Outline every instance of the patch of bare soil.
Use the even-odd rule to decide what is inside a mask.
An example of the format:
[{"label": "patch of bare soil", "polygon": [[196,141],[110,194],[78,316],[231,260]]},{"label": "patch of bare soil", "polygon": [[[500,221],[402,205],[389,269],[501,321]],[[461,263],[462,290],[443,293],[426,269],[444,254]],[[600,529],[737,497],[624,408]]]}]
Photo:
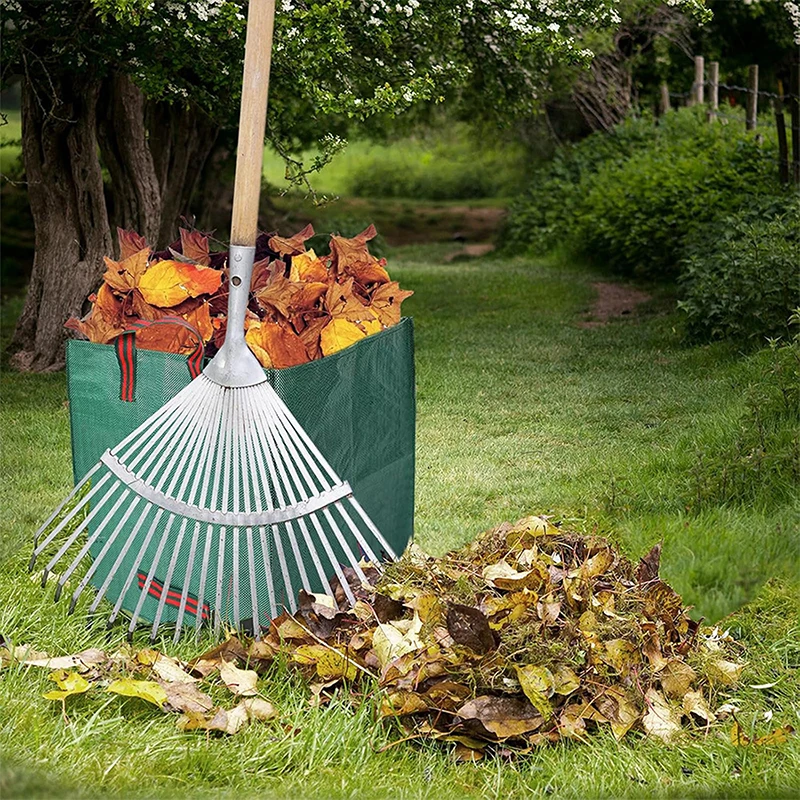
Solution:
[{"label": "patch of bare soil", "polygon": [[462,260],[482,257],[495,250],[495,245],[491,243],[475,243],[473,244],[466,244],[459,249],[445,256],[443,260],[446,262],[452,262],[458,260]]},{"label": "patch of bare soil", "polygon": [[586,329],[600,327],[607,324],[610,320],[633,315],[637,309],[639,305],[651,299],[650,294],[626,284],[604,282],[600,281],[591,284],[596,293],[596,296],[589,311],[585,314],[584,319],[578,322],[578,327]]}]

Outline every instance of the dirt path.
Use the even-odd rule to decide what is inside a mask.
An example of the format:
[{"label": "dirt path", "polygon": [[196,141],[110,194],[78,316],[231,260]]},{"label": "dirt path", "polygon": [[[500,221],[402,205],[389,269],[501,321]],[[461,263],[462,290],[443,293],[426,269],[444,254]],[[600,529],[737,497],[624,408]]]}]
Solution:
[{"label": "dirt path", "polygon": [[649,300],[651,296],[645,292],[625,284],[613,283],[599,281],[591,284],[596,292],[596,296],[589,311],[585,314],[584,319],[579,322],[578,326],[586,329],[600,327],[607,324],[610,320],[627,316],[634,314],[639,305]]}]

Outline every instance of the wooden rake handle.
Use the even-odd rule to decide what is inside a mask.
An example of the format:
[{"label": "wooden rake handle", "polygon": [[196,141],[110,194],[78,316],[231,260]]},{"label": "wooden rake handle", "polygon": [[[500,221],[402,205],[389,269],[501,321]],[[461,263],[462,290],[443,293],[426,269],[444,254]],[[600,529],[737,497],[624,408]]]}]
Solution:
[{"label": "wooden rake handle", "polygon": [[231,244],[249,247],[254,246],[256,241],[260,190],[262,175],[265,129],[275,11],[275,0],[250,0],[248,13],[243,80],[231,228]]}]

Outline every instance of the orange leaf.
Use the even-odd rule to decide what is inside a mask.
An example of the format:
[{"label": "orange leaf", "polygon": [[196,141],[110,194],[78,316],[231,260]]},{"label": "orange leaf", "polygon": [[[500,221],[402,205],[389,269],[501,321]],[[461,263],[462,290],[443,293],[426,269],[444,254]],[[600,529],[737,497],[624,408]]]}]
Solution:
[{"label": "orange leaf", "polygon": [[293,256],[305,252],[305,241],[315,235],[313,227],[310,223],[304,229],[293,236],[287,238],[276,236],[271,237],[268,241],[269,248],[281,255],[286,255]]},{"label": "orange leaf", "polygon": [[208,302],[204,302],[192,311],[182,315],[187,322],[197,329],[206,343],[210,340],[214,330],[211,319]]},{"label": "orange leaf", "polygon": [[392,281],[378,287],[373,293],[370,307],[384,326],[389,327],[399,323],[401,315],[401,304],[403,300],[412,295],[414,291],[401,290],[397,281]]},{"label": "orange leaf", "polygon": [[364,285],[372,283],[384,283],[389,282],[390,278],[387,272],[380,261],[370,255],[370,260],[348,264],[345,270],[346,273],[353,276],[360,284]]},{"label": "orange leaf", "polygon": [[350,265],[369,262],[373,257],[368,253],[367,242],[376,236],[377,232],[373,224],[355,237],[349,239],[338,236],[332,236],[330,245],[334,268],[337,275],[347,271]]},{"label": "orange leaf", "polygon": [[197,264],[207,266],[210,264],[210,259],[208,237],[197,231],[191,231],[180,228],[180,234],[182,255],[190,259]]},{"label": "orange leaf", "polygon": [[250,325],[247,330],[245,336],[245,340],[249,347],[260,363],[265,368],[272,368],[273,365],[269,354],[263,346],[262,335],[261,329],[262,325],[259,321]]},{"label": "orange leaf", "polygon": [[124,260],[137,253],[148,248],[145,238],[132,230],[128,231],[118,227],[117,232],[120,251],[120,258]]},{"label": "orange leaf", "polygon": [[320,298],[325,294],[328,289],[328,285],[322,282],[304,283],[295,284],[297,288],[295,293],[291,300],[290,305],[291,309],[296,312],[305,312],[314,308]]},{"label": "orange leaf", "polygon": [[285,277],[279,266],[282,262],[273,262],[272,271],[264,288],[256,292],[256,298],[263,307],[271,307],[283,316],[289,317],[291,304],[298,287]]},{"label": "orange leaf", "polygon": [[102,318],[111,326],[117,327],[123,324],[123,318],[122,303],[114,294],[108,284],[103,282],[94,298],[94,303],[93,316],[98,316]]},{"label": "orange leaf", "polygon": [[323,353],[327,356],[345,348],[366,336],[365,332],[357,325],[344,318],[333,318],[321,332],[320,339],[320,345]]},{"label": "orange leaf", "polygon": [[325,264],[315,253],[313,249],[307,252],[299,254],[292,257],[291,264],[290,279],[295,282],[303,281],[314,282],[326,282],[329,278],[329,273]]},{"label": "orange leaf", "polygon": [[168,308],[178,304],[189,297],[196,297],[202,294],[213,294],[220,286],[222,273],[214,269],[168,260],[155,263],[141,276],[138,287],[146,301],[161,308]]},{"label": "orange leaf", "polygon": [[325,299],[325,304],[332,317],[345,319],[352,322],[359,322],[374,319],[376,315],[353,294],[354,278],[349,278],[342,283],[335,282],[328,289]]},{"label": "orange leaf", "polygon": [[252,323],[246,334],[246,340],[250,345],[266,351],[271,365],[277,368],[283,368],[309,362],[309,357],[301,338],[287,326],[272,322],[264,322],[260,323]]},{"label": "orange leaf", "polygon": [[107,269],[103,276],[103,280],[118,292],[126,293],[136,287],[141,277],[147,268],[150,251],[147,247],[128,256],[118,263],[107,257],[104,259]]}]

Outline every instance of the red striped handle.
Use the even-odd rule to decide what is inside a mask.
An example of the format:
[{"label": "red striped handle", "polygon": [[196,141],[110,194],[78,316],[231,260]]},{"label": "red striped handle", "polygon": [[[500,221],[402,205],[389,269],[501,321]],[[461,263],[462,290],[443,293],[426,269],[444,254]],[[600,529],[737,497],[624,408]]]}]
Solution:
[{"label": "red striped handle", "polygon": [[177,324],[188,330],[194,337],[197,343],[195,348],[186,361],[192,379],[196,378],[200,373],[202,369],[205,350],[202,336],[196,328],[180,317],[168,316],[157,320],[136,320],[121,334],[115,338],[114,345],[121,372],[121,383],[120,396],[123,401],[133,402],[135,393],[136,363],[136,350],[135,337],[138,332],[154,325],[165,324]]}]

